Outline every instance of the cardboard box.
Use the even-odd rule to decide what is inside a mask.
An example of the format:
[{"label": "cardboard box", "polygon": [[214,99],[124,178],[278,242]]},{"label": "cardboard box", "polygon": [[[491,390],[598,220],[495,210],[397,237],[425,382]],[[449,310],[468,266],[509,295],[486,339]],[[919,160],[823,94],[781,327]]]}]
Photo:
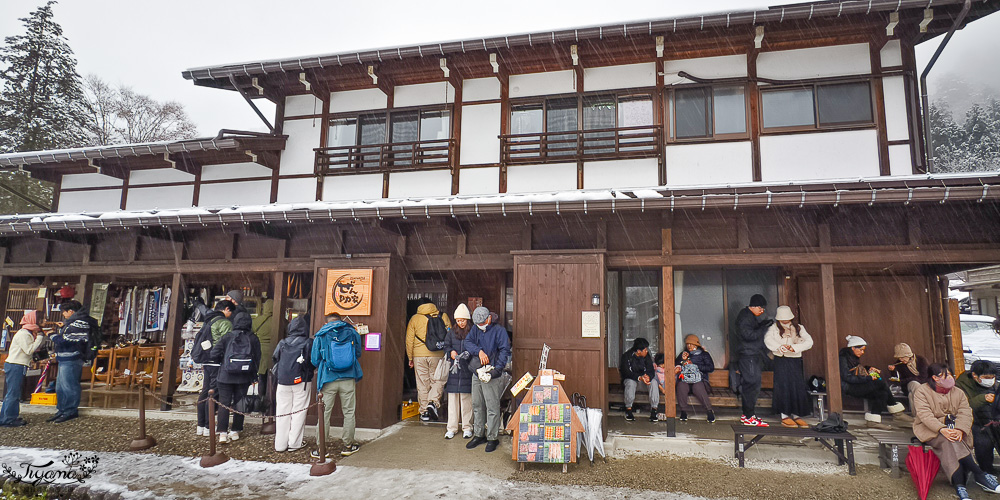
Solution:
[{"label": "cardboard box", "polygon": [[55,406],[57,402],[57,398],[55,393],[32,393],[31,397],[30,404],[46,405]]},{"label": "cardboard box", "polygon": [[401,408],[401,420],[405,420],[419,415],[420,405],[419,407],[419,402],[403,402]]}]

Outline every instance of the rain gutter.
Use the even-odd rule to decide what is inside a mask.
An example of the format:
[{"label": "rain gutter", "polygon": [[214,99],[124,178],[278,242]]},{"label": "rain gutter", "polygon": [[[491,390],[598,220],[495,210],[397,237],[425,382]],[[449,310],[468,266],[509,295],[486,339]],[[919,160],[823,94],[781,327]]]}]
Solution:
[{"label": "rain gutter", "polygon": [[927,76],[955,32],[962,24],[971,8],[972,0],[965,0],[962,8],[943,40],[922,72],[920,77],[921,97],[923,112],[924,129],[923,133],[924,137],[924,147],[928,174],[933,172],[933,151],[929,109],[929,101],[927,83]]}]

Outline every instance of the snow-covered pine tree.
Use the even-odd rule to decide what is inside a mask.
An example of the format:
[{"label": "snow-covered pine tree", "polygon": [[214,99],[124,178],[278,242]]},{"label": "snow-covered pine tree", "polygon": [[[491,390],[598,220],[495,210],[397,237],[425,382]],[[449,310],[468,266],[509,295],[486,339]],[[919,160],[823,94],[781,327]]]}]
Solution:
[{"label": "snow-covered pine tree", "polygon": [[24,34],[6,37],[4,46],[0,48],[0,76],[0,152],[13,152],[64,148],[78,146],[85,140],[82,131],[84,96],[79,75],[76,70],[76,61],[59,24],[54,21],[52,7],[56,2],[51,0],[21,20],[25,28]]}]

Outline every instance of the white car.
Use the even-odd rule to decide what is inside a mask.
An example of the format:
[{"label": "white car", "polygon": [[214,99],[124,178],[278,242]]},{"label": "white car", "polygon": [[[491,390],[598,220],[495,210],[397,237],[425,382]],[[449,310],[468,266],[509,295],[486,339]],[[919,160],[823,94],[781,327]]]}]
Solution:
[{"label": "white car", "polygon": [[993,328],[994,318],[990,316],[961,314],[960,318],[962,339],[966,370],[970,369],[972,363],[977,360],[982,359],[1000,364],[1000,336]]}]

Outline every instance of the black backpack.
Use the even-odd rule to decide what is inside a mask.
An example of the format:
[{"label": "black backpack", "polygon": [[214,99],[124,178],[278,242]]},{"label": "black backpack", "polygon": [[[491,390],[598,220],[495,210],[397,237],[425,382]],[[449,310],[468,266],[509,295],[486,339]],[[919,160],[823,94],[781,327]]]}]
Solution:
[{"label": "black backpack", "polygon": [[199,364],[213,363],[216,361],[211,358],[210,353],[213,346],[213,340],[211,328],[215,321],[222,318],[222,315],[216,315],[206,318],[202,327],[196,336],[191,352],[191,358],[193,362]]},{"label": "black backpack", "polygon": [[443,349],[448,330],[440,314],[437,316],[426,315],[427,321],[425,337],[423,340],[428,350],[433,351],[439,351]]},{"label": "black backpack", "polygon": [[813,426],[813,430],[820,432],[839,433],[847,432],[848,426],[847,422],[844,421],[840,413],[833,412],[828,415],[827,419]]},{"label": "black backpack", "polygon": [[226,372],[232,374],[257,374],[258,368],[253,358],[252,351],[252,343],[250,337],[251,333],[239,330],[232,332],[233,338],[227,343],[222,363],[222,369]]},{"label": "black backpack", "polygon": [[87,346],[87,351],[84,357],[84,361],[92,361],[96,358],[102,342],[103,340],[103,334],[101,328],[93,317],[88,316],[87,321],[90,327],[89,328]]},{"label": "black backpack", "polygon": [[[305,359],[306,355],[306,347],[309,341],[307,338],[306,340],[295,345],[283,341],[279,348],[279,353],[278,362],[274,365],[274,370],[278,384],[283,385],[296,385],[303,382],[310,382],[313,368],[309,359]],[[299,357],[304,358],[302,363],[298,363]]]}]

